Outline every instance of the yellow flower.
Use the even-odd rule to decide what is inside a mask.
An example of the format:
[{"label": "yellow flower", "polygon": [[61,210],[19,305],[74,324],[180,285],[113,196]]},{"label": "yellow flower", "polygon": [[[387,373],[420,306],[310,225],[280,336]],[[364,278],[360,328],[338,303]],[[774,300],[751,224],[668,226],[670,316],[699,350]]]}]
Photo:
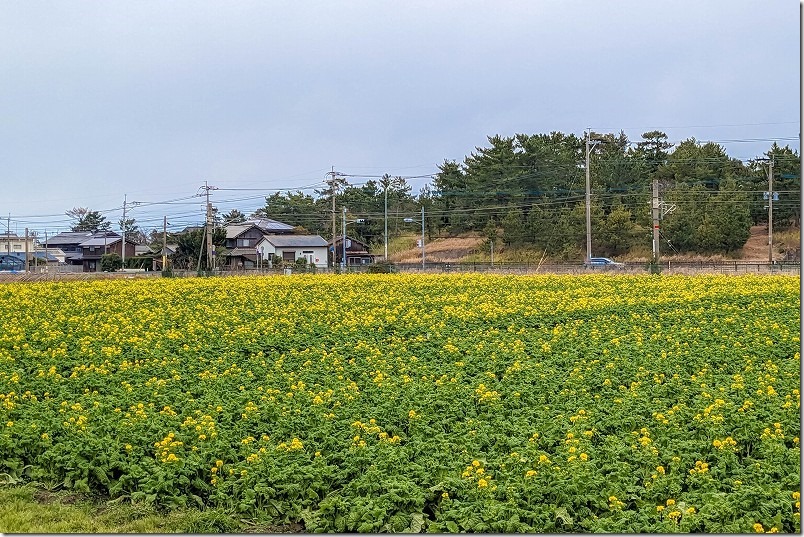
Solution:
[{"label": "yellow flower", "polygon": [[488,486],[488,482],[484,479],[482,478],[478,480],[478,488],[483,488]]},{"label": "yellow flower", "polygon": [[664,511],[665,507],[666,506],[661,505],[657,505],[656,508],[657,512],[661,512]]},{"label": "yellow flower", "polygon": [[764,533],[764,528],[762,524],[760,523],[755,523],[753,526],[753,528],[754,532],[759,533]]},{"label": "yellow flower", "polygon": [[536,471],[532,470],[528,470],[526,473],[526,477],[532,477],[536,475],[537,473]]},{"label": "yellow flower", "polygon": [[442,494],[442,498],[445,499],[449,499],[449,495],[448,492],[443,492]]},{"label": "yellow flower", "polygon": [[667,501],[666,499],[666,504],[668,507],[671,506],[675,505],[675,503],[676,503],[674,499],[668,499]]}]

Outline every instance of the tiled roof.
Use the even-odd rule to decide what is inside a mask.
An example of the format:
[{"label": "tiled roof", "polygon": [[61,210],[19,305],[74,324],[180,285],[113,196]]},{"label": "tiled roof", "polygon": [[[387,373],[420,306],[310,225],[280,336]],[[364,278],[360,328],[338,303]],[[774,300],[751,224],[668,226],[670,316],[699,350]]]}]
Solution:
[{"label": "tiled roof", "polygon": [[78,244],[93,236],[91,232],[64,232],[50,237],[46,241],[48,245],[71,244]]},{"label": "tiled roof", "polygon": [[275,247],[285,248],[290,247],[327,247],[327,241],[318,235],[267,235],[263,238]]},{"label": "tiled roof", "polygon": [[83,247],[92,246],[109,246],[123,239],[121,237],[114,237],[110,236],[106,237],[99,237],[95,236],[84,241],[78,244]]},{"label": "tiled roof", "polygon": [[233,239],[249,229],[255,226],[254,224],[234,224],[226,226],[226,239]]}]

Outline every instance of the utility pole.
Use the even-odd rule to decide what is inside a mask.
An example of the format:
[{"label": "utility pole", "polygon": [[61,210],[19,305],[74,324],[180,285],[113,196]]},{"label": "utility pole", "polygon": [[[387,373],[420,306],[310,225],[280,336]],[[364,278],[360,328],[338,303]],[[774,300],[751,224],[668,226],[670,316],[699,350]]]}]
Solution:
[{"label": "utility pole", "polygon": [[768,249],[769,263],[773,264],[773,200],[774,196],[773,187],[773,168],[774,160],[772,155],[769,164],[769,168],[768,179],[769,183],[768,208]]},{"label": "utility pole", "polygon": [[[345,272],[346,264],[346,209],[347,208],[343,207],[342,212],[342,251],[341,270]],[[334,240],[333,243],[334,246]]]},{"label": "utility pole", "polygon": [[658,268],[659,254],[659,225],[661,214],[661,209],[659,197],[659,188],[658,179],[653,179],[652,184],[652,201],[651,205],[653,225],[653,237],[652,260],[654,266]]},{"label": "utility pole", "polygon": [[421,212],[421,216],[422,234],[421,238],[422,254],[422,268],[425,269],[425,210],[424,205],[422,205]]},{"label": "utility pole", "polygon": [[493,268],[494,264],[494,241],[492,240],[490,240],[490,251],[491,265]]},{"label": "utility pole", "polygon": [[591,128],[586,131],[586,139],[585,143],[586,151],[586,167],[585,202],[586,234],[586,263],[590,264],[592,255],[591,236],[591,186],[590,161],[591,149],[598,144],[605,141],[605,138],[596,137],[593,140]]},{"label": "utility pole", "polygon": [[[205,233],[207,253],[208,270],[212,269],[214,261],[213,252],[212,206],[209,200],[210,191],[218,188],[210,185],[205,180],[204,190],[205,188],[206,204],[206,214]],[[199,271],[200,269],[200,261],[199,263]]]},{"label": "utility pole", "polygon": [[167,224],[167,219],[165,215],[163,218],[163,238],[162,261],[162,271],[167,270],[167,255],[166,250],[167,230],[166,232]]},{"label": "utility pole", "polygon": [[122,259],[122,267],[125,268],[125,261],[126,239],[126,217],[127,195],[124,193],[123,216],[121,229],[122,233],[122,245],[121,249]]},{"label": "utility pole", "polygon": [[29,270],[29,262],[28,258],[29,252],[28,242],[29,238],[29,231],[27,227],[25,229],[25,272],[27,273]]},{"label": "utility pole", "polygon": [[45,269],[47,273],[49,273],[48,258],[48,234],[46,230],[45,231]]},{"label": "utility pole", "polygon": [[340,175],[340,172],[336,172],[333,165],[330,172],[325,175],[329,176],[328,183],[330,187],[330,191],[332,204],[331,214],[332,218],[332,268],[334,269],[336,265],[336,253],[335,249],[336,231],[336,210],[335,205],[336,183],[336,177]]},{"label": "utility pole", "polygon": [[587,131],[585,146],[586,163],[585,168],[585,208],[586,230],[586,257],[585,261],[588,265],[591,261],[591,203],[590,154],[590,139],[591,131]]},{"label": "utility pole", "polygon": [[384,260],[387,264],[388,260],[388,185],[390,181],[390,177],[385,181],[384,198]]},{"label": "utility pole", "polygon": [[11,254],[10,227],[10,214],[9,212],[7,223],[7,237],[8,241],[7,246],[7,253]]}]

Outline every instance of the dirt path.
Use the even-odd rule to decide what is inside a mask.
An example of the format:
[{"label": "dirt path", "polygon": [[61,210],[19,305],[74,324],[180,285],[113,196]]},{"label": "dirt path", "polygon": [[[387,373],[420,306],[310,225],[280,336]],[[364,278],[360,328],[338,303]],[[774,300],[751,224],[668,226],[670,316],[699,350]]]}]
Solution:
[{"label": "dirt path", "polygon": [[768,230],[767,225],[758,225],[750,227],[750,235],[743,248],[741,254],[741,259],[748,261],[767,261],[768,257]]}]

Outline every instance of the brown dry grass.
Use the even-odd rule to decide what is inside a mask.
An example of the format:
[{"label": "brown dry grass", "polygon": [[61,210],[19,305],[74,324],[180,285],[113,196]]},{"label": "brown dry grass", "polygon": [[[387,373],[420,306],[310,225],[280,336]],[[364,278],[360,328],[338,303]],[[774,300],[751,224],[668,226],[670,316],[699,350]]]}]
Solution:
[{"label": "brown dry grass", "polygon": [[[725,262],[738,260],[743,261],[768,262],[767,225],[751,226],[749,238],[742,249],[728,255],[717,254],[713,255],[701,255],[695,254],[673,255],[666,245],[662,248],[661,256],[663,260],[682,262]],[[451,262],[472,261],[481,251],[487,256],[485,238],[468,234],[455,237],[436,238],[426,243],[425,252],[427,262]],[[391,261],[398,263],[416,263],[421,261],[421,249],[415,246],[417,237],[407,237],[397,251],[390,254]],[[800,247],[800,229],[792,229],[774,233],[774,257],[781,258],[783,250]],[[622,256],[621,261],[638,262],[647,262],[650,258],[650,244],[645,247],[634,249],[630,255]],[[506,256],[504,248],[499,254],[499,260]],[[521,257],[526,254],[522,250]],[[548,257],[545,261],[551,261]]]}]

